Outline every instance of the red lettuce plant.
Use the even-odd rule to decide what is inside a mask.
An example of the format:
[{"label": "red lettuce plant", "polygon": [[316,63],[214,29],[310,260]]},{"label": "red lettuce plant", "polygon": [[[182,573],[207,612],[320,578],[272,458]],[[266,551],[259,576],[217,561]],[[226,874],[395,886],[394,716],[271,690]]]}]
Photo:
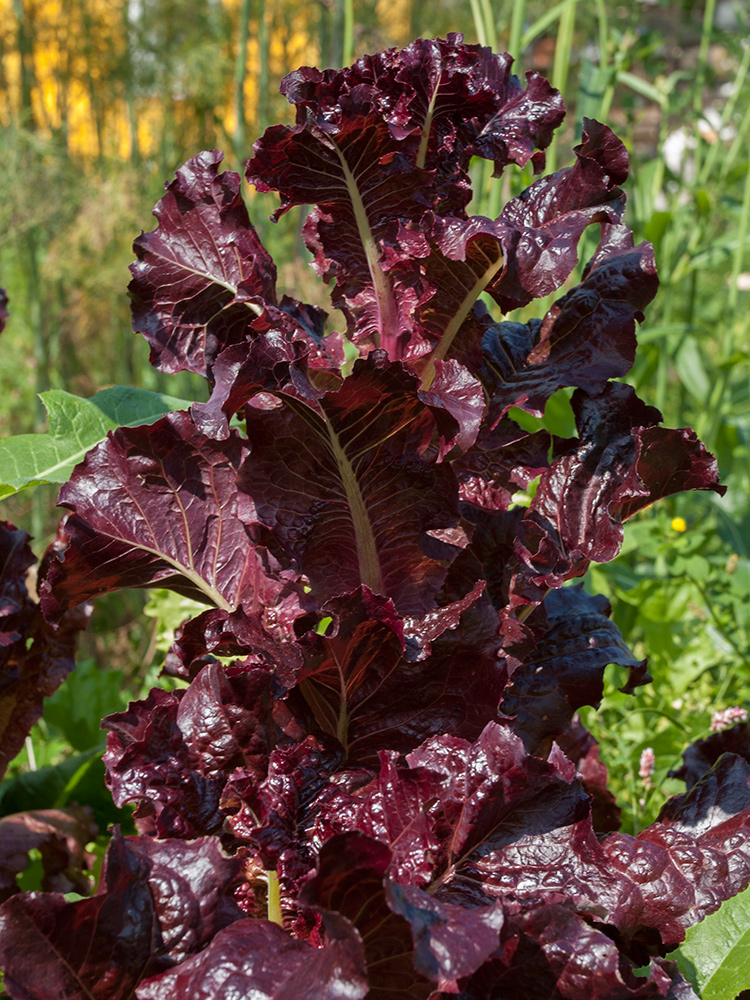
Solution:
[{"label": "red lettuce plant", "polygon": [[[618,815],[593,738],[574,718],[580,706],[599,704],[606,664],[626,667],[628,692],[650,679],[609,618],[607,602],[566,584],[619,552],[625,520],[655,500],[688,488],[720,491],[715,462],[690,430],[664,430],[658,413],[622,382],[636,350],[635,328],[658,285],[651,246],[634,244],[623,218],[627,155],[608,127],[587,119],[573,165],[536,181],[493,219],[468,216],[470,158],[493,160],[496,177],[512,164],[543,170],[545,149],[564,115],[560,95],[535,73],[522,85],[510,72],[511,60],[452,36],[366,57],[343,71],[298,70],[281,87],[298,112],[295,126],[275,125],[256,143],[246,176],[260,190],[280,193],[279,216],[296,204],[313,205],[303,235],[347,325],[344,335],[328,332],[323,312],[277,292],[275,267],[249,220],[236,173],[220,171],[221,153],[204,151],[179,170],[156,209],[158,228],[138,238],[131,290],[134,320],[161,372],[196,371],[209,381],[210,400],[148,426],[117,430],[87,455],[59,496],[68,513],[41,582],[42,610],[52,624],[86,599],[124,587],[166,587],[204,602],[207,610],[181,625],[165,669],[187,683],[177,691],[158,690],[108,720],[107,776],[116,804],[134,803],[138,836],[113,835],[96,895],[72,903],[55,894],[15,894],[0,909],[5,986],[15,998],[92,997],[103,1000],[229,997],[320,998],[688,998],[696,995],[666,957],[690,926],[750,883],[750,789],[743,755],[723,755],[637,837],[618,832]],[[526,432],[508,414],[515,406],[537,416],[561,387],[573,387],[576,438]],[[541,320],[499,323],[482,303],[485,293],[505,312],[557,291],[559,297]],[[598,225],[600,242],[578,285],[571,285],[581,234]],[[538,488],[527,507],[512,498],[538,478]]]}]

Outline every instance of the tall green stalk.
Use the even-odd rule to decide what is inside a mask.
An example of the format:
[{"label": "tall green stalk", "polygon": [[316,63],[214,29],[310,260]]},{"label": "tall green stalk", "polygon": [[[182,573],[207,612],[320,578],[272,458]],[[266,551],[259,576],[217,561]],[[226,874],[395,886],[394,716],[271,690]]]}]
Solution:
[{"label": "tall green stalk", "polygon": [[238,37],[234,71],[235,107],[236,122],[233,139],[235,158],[241,166],[247,155],[246,132],[245,84],[247,72],[247,53],[249,34],[250,11],[251,0],[241,0],[238,15]]},{"label": "tall green stalk", "polygon": [[526,0],[513,0],[512,5],[512,9],[509,40],[509,51],[512,57],[517,60],[516,73],[522,56],[521,40],[526,9]]},{"label": "tall green stalk", "polygon": [[342,0],[343,6],[343,26],[342,49],[342,65],[347,66],[352,62],[354,51],[354,11],[353,0]]},{"label": "tall green stalk", "polygon": [[[560,16],[552,75],[552,85],[562,93],[566,93],[573,45],[575,22],[577,0],[572,0],[563,9]],[[557,133],[550,147],[547,158],[547,164],[550,174],[557,169],[557,160],[558,140]]]},{"label": "tall green stalk", "polygon": [[699,120],[703,112],[703,97],[708,58],[708,54],[711,38],[716,5],[716,0],[706,0],[702,29],[695,88],[693,94],[694,127],[697,142],[694,154],[694,158],[696,177],[701,175],[702,142],[698,129]]}]

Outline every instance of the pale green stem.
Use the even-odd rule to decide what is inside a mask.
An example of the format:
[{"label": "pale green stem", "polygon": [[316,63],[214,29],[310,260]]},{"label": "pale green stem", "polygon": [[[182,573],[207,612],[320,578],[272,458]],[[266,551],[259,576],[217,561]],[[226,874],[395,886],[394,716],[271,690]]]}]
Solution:
[{"label": "pale green stem", "polygon": [[280,887],[277,873],[274,869],[267,872],[268,886],[268,920],[277,924],[283,927],[283,917],[281,908]]},{"label": "pale green stem", "polygon": [[343,13],[344,17],[343,32],[343,43],[342,50],[343,66],[346,67],[352,62],[354,46],[354,13],[353,0],[343,0]]},{"label": "pale green stem", "polygon": [[345,491],[350,511],[355,536],[361,582],[376,594],[384,594],[382,574],[374,532],[360,487],[351,464],[332,429],[329,426],[329,435],[334,455]]},{"label": "pale green stem", "polygon": [[420,144],[417,156],[416,166],[421,169],[424,168],[428,146],[429,138],[436,101],[441,80],[441,75],[434,88],[425,117]]},{"label": "pale green stem", "polygon": [[[355,179],[342,153],[334,143],[334,148],[340,161],[351,202],[361,241],[364,249],[378,304],[381,330],[395,329],[396,323],[392,299],[392,290],[388,279],[379,264],[380,251],[373,235],[362,199]],[[379,346],[379,339],[375,346]]]},{"label": "pale green stem", "polygon": [[696,177],[700,177],[701,171],[702,143],[698,128],[698,123],[703,111],[703,94],[708,58],[708,54],[711,37],[716,4],[716,0],[706,0],[702,29],[695,89],[693,95],[693,107],[695,119],[695,132],[697,143],[694,152],[694,158]]},{"label": "pale green stem", "polygon": [[480,45],[485,46],[489,44],[486,31],[479,0],[470,0],[473,19],[478,41]]},{"label": "pale green stem", "polygon": [[498,251],[498,259],[490,264],[485,271],[479,276],[444,330],[441,338],[431,356],[422,376],[422,387],[426,389],[432,384],[435,376],[434,362],[438,360],[444,360],[456,336],[474,304],[504,263],[503,255]]},{"label": "pale green stem", "polygon": [[509,42],[509,53],[517,61],[515,69],[517,74],[519,72],[522,53],[521,50],[521,38],[526,6],[526,0],[513,0],[512,7]]}]

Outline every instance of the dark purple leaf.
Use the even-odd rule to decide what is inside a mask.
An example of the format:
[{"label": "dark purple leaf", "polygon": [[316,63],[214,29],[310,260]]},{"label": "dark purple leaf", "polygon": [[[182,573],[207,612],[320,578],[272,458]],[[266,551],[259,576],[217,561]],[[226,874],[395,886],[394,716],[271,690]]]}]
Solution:
[{"label": "dark purple leaf", "polygon": [[[226,347],[251,340],[255,331],[264,331],[271,323],[285,326],[292,334],[319,334],[320,324],[316,312],[286,299],[278,309],[275,289],[276,269],[249,220],[240,191],[240,176],[232,171],[218,173],[223,154],[215,151],[199,153],[184,165],[153,212],[160,224],[155,231],[140,236],[133,245],[139,259],[132,266],[133,279],[130,285],[134,328],[145,336],[151,348],[151,361],[157,368],[172,373],[186,369],[208,377],[215,358]],[[308,309],[309,321],[300,310]]]},{"label": "dark purple leaf", "polygon": [[89,597],[125,587],[163,586],[230,611],[243,602],[262,604],[267,591],[278,592],[280,587],[267,581],[263,553],[256,551],[252,535],[258,520],[250,498],[236,489],[237,471],[249,448],[236,434],[221,442],[207,438],[196,429],[188,413],[177,411],[150,426],[117,430],[90,452],[60,493],[60,503],[73,509],[64,526],[64,548],[52,561],[41,588],[43,610],[48,618],[56,619],[64,609]]},{"label": "dark purple leaf", "polygon": [[[257,393],[278,391],[315,401],[323,394],[311,384],[308,372],[309,352],[301,342],[293,342],[277,331],[273,330],[256,338],[251,344],[233,345],[220,354],[213,368],[214,389],[208,404],[193,404],[192,412],[199,430],[211,437],[224,440],[228,435],[228,419],[237,412]],[[318,378],[327,376],[332,388],[338,388],[342,382],[338,369],[315,374]]]},{"label": "dark purple leaf", "polygon": [[635,434],[638,445],[637,476],[646,488],[643,495],[636,494],[623,503],[622,518],[626,520],[656,500],[690,489],[711,490],[723,496],[727,487],[718,483],[719,473],[717,462],[697,438],[694,431],[690,428],[670,429],[659,427],[646,427]]},{"label": "dark purple leaf", "polygon": [[86,896],[92,886],[82,869],[89,867],[85,853],[86,846],[98,833],[89,808],[72,806],[65,809],[46,809],[14,814],[0,818],[0,903],[17,891],[16,878],[27,866],[31,849],[40,851],[44,875],[42,886],[45,891],[62,892],[76,891]]},{"label": "dark purple leaf", "polygon": [[364,944],[370,990],[367,1000],[389,1000],[402,994],[414,1000],[427,1000],[434,988],[415,967],[412,955],[412,940],[408,922],[388,906],[385,888],[385,874],[391,860],[388,847],[360,833],[353,832],[333,838],[321,850],[318,873],[305,886],[301,895],[301,903],[319,910],[338,912],[354,924]]},{"label": "dark purple leaf", "polygon": [[[281,600],[282,586],[276,587],[275,603],[270,602],[259,612],[241,607],[233,612],[217,609],[210,609],[187,621],[176,630],[174,642],[167,656],[166,666],[171,675],[192,678],[204,664],[207,655],[225,657],[252,654],[254,662],[265,664],[273,668],[280,687],[291,687],[296,681],[296,674],[302,660],[298,649],[292,640],[294,636],[293,624],[303,613],[299,603],[298,586],[290,587],[286,598]],[[274,583],[267,577],[263,583]]]},{"label": "dark purple leaf", "polygon": [[670,799],[663,808],[656,823],[634,838],[615,833],[604,839],[603,844],[611,870],[634,882],[631,891],[621,894],[612,910],[610,919],[624,935],[649,942],[660,941],[667,946],[683,941],[685,929],[716,910],[723,901],[737,894],[750,884],[750,766],[740,758],[728,753],[687,794]]},{"label": "dark purple leaf", "polygon": [[[493,424],[515,405],[541,417],[548,398],[561,387],[578,386],[593,395],[603,390],[608,379],[624,376],[632,366],[636,350],[635,321],[643,319],[643,310],[655,295],[658,283],[651,244],[632,245],[632,236],[626,227],[604,227],[605,235],[581,283],[554,304],[542,322],[533,319],[522,336],[516,324],[501,323],[492,328],[484,338],[485,363],[481,375],[491,397],[491,419]],[[527,345],[528,353],[518,350],[521,343]]]},{"label": "dark purple leaf", "polygon": [[362,59],[351,68],[340,72],[303,69],[286,77],[281,89],[298,110],[296,127],[273,126],[255,146],[255,156],[248,166],[248,179],[262,190],[279,190],[282,200],[281,214],[294,204],[316,204],[305,228],[306,241],[315,255],[315,268],[327,281],[336,280],[333,303],[346,312],[354,339],[386,349],[392,357],[401,357],[413,328],[413,314],[423,299],[424,287],[416,272],[399,272],[383,266],[383,252],[393,245],[395,220],[418,223],[426,209],[460,217],[471,195],[466,170],[472,154],[493,158],[498,175],[508,162],[526,163],[537,146],[546,146],[563,113],[559,96],[542,78],[530,74],[527,92],[510,73],[510,58],[494,56],[488,49],[462,45],[462,36],[452,35],[446,40],[418,40],[400,52],[395,50]]},{"label": "dark purple leaf", "polygon": [[750,723],[744,722],[721,731],[713,733],[705,739],[699,739],[682,752],[683,763],[679,768],[669,772],[671,777],[685,781],[689,791],[713,766],[724,753],[737,754],[750,764]]},{"label": "dark purple leaf", "polygon": [[634,964],[624,957],[610,937],[582,920],[572,909],[557,902],[542,902],[538,905],[511,909],[503,931],[504,940],[494,959],[484,965],[458,994],[457,1000],[565,1000],[582,997],[594,1000],[697,1000],[696,994],[671,963],[654,960],[649,976],[636,976]]},{"label": "dark purple leaf", "polygon": [[7,521],[0,521],[0,663],[4,662],[2,658],[27,629],[29,621],[33,614],[33,605],[28,596],[25,580],[27,572],[36,561],[29,544],[30,536]]},{"label": "dark purple leaf", "polygon": [[[497,615],[476,589],[453,606],[428,613],[425,618],[399,622],[386,602],[378,602],[365,592],[325,604],[322,612],[335,617],[329,634],[307,636],[299,688],[290,694],[289,705],[300,717],[304,713],[300,698],[304,697],[318,728],[340,740],[351,760],[373,766],[379,749],[386,747],[405,754],[435,732],[450,732],[473,740],[496,714],[505,679],[496,661],[500,642],[497,632]],[[408,646],[405,650],[400,630],[405,627]]]},{"label": "dark purple leaf", "polygon": [[624,195],[618,185],[627,178],[628,160],[624,145],[607,127],[589,119],[584,119],[581,145],[575,147],[576,164],[539,180],[507,204],[499,219],[513,235],[505,250],[507,261],[501,277],[491,292],[504,312],[527,304],[534,298],[542,297],[559,288],[572,271],[578,259],[577,248],[580,237],[587,226],[596,222],[619,225],[625,205]]},{"label": "dark purple leaf", "polygon": [[454,360],[434,362],[435,376],[428,389],[424,389],[419,393],[422,401],[432,407],[443,407],[455,420],[459,429],[455,438],[443,442],[438,456],[441,461],[454,446],[462,452],[468,451],[475,443],[485,409],[485,398],[481,383],[470,374],[467,369]]},{"label": "dark purple leaf", "polygon": [[179,694],[154,689],[144,701],[132,703],[127,712],[107,717],[102,724],[110,730],[104,760],[107,771],[107,784],[118,807],[129,801],[139,804],[135,814],[136,824],[141,832],[164,837],[173,836],[188,839],[215,831],[220,827],[223,817],[218,808],[223,782],[215,777],[202,774],[190,767],[190,754],[176,720],[180,699]]},{"label": "dark purple leaf", "polygon": [[437,988],[453,995],[458,989],[458,981],[474,973],[498,947],[500,931],[504,922],[503,905],[499,902],[473,908],[441,901],[420,889],[387,882],[386,893],[390,908],[409,922],[414,942],[414,963],[418,970],[437,984]]},{"label": "dark purple leaf", "polygon": [[9,315],[7,308],[8,302],[8,297],[4,288],[0,288],[0,332],[2,332],[7,322]]},{"label": "dark purple leaf", "polygon": [[115,837],[109,847],[99,887],[94,897],[67,904],[62,894],[30,893],[13,896],[0,907],[0,965],[4,970],[4,986],[15,1000],[48,1000],[52,996],[99,1000],[132,1000],[135,987],[147,969],[154,953],[158,927],[145,865],[129,851],[123,838]]},{"label": "dark purple leaf", "polygon": [[10,761],[19,753],[30,730],[43,714],[43,699],[51,696],[75,666],[74,654],[79,632],[86,627],[91,610],[90,606],[74,607],[61,617],[59,629],[54,629],[45,622],[38,607],[27,594],[25,580],[27,571],[36,562],[28,543],[29,536],[7,522],[0,522],[0,777],[4,774]]},{"label": "dark purple leaf", "polygon": [[585,790],[592,800],[592,822],[597,835],[619,830],[621,821],[621,812],[614,796],[608,786],[608,768],[600,759],[598,743],[591,733],[585,729],[576,715],[573,720],[572,727],[556,739],[558,746],[575,765],[580,776]]},{"label": "dark purple leaf", "polygon": [[492,291],[493,283],[503,271],[506,262],[505,249],[511,237],[501,220],[494,222],[483,217],[459,218],[442,218],[428,215],[410,228],[402,224],[397,237],[385,254],[384,263],[389,275],[405,284],[410,282],[421,289],[420,301],[413,308],[419,322],[419,339],[413,338],[408,355],[413,357],[431,350],[430,358],[433,362],[447,359],[453,349],[461,351],[465,324],[471,339],[475,322],[473,308],[483,290]]},{"label": "dark purple leaf", "polygon": [[524,431],[510,418],[504,418],[491,431],[486,424],[475,446],[466,454],[451,464],[459,480],[461,502],[486,511],[505,511],[510,506],[513,494],[524,489],[549,466],[548,455],[551,441],[550,436],[545,430],[530,434]]},{"label": "dark purple leaf", "polygon": [[270,756],[267,776],[261,782],[255,774],[239,770],[232,775],[225,789],[222,805],[231,816],[228,825],[239,842],[250,842],[259,853],[265,866],[277,871],[287,898],[293,901],[301,884],[315,868],[316,857],[324,839],[345,830],[352,810],[356,813],[358,806],[352,803],[352,791],[372,779],[372,772],[361,769],[344,768],[344,753],[332,740],[325,744],[309,736],[301,742],[277,747]]},{"label": "dark purple leaf", "polygon": [[576,711],[584,705],[599,706],[603,693],[604,670],[610,662],[628,668],[628,680],[623,690],[630,694],[636,686],[650,682],[645,660],[638,660],[626,645],[618,628],[610,619],[611,607],[604,596],[591,597],[579,585],[550,592],[542,603],[548,620],[540,626],[535,650],[513,673],[511,683],[501,704],[501,712],[514,717],[513,731],[521,737],[528,752],[545,756],[552,741],[568,731]]},{"label": "dark purple leaf", "polygon": [[139,804],[135,815],[141,830],[161,837],[174,836],[188,839],[219,830],[224,817],[218,805],[227,777],[235,767],[246,767],[259,777],[265,775],[271,743],[275,740],[270,671],[259,666],[248,669],[241,666],[226,668],[214,664],[204,667],[186,691],[168,693],[155,688],[144,701],[132,703],[128,711],[107,717],[103,725],[110,731],[104,760],[107,771],[107,782],[118,805],[133,801]]},{"label": "dark purple leaf", "polygon": [[154,962],[161,968],[177,965],[209,944],[217,933],[244,916],[232,893],[241,876],[242,860],[238,857],[231,858],[224,855],[216,838],[208,837],[190,841],[157,839],[150,837],[127,837],[123,842],[129,857],[137,860],[146,871],[158,925],[158,938],[154,946]]},{"label": "dark purple leaf", "polygon": [[458,521],[456,481],[447,463],[438,464],[422,455],[436,432],[451,442],[457,425],[443,407],[430,407],[420,400],[417,379],[397,363],[392,365],[382,352],[373,352],[368,359],[355,362],[354,370],[337,391],[325,393],[314,407],[289,396],[272,409],[245,408],[251,451],[240,472],[239,485],[253,500],[259,520],[270,527],[279,546],[298,563],[321,601],[365,584],[376,594],[391,597],[400,613],[420,614],[434,607],[434,594],[445,574],[444,560],[457,551],[448,549],[437,559],[427,554],[429,532],[454,527]]},{"label": "dark purple leaf", "polygon": [[577,389],[572,400],[580,437],[543,472],[537,492],[517,532],[516,553],[524,565],[510,586],[519,603],[538,603],[547,589],[560,587],[565,580],[584,574],[590,561],[607,562],[618,554],[623,538],[622,520],[643,507],[671,493],[693,488],[713,489],[721,493],[725,488],[718,485],[716,463],[690,431],[668,431],[653,426],[661,414],[638,399],[631,387],[621,383],[609,383],[603,392],[592,397]]},{"label": "dark purple leaf", "polygon": [[[380,266],[381,242],[389,234],[393,219],[411,218],[417,208],[421,214],[429,204],[422,192],[431,175],[415,166],[419,143],[415,135],[395,142],[386,123],[375,116],[371,88],[351,86],[342,73],[330,83],[339,88],[342,99],[321,128],[309,106],[299,105],[297,126],[272,126],[255,145],[255,157],[248,162],[247,179],[261,191],[278,190],[283,201],[276,217],[296,204],[316,204],[304,227],[305,240],[314,255],[314,269],[328,282],[336,280],[332,303],[347,313],[350,337],[387,350],[394,355],[403,333],[412,329],[411,313],[419,298],[418,289],[396,288]],[[295,100],[295,88],[289,88],[290,98]]]},{"label": "dark purple leaf", "polygon": [[251,997],[255,1000],[357,1000],[369,996],[360,940],[346,920],[329,920],[325,943],[320,949],[304,941],[296,940],[280,926],[263,920],[243,919],[218,932],[206,949],[175,968],[140,985],[135,993],[139,1000],[174,1000],[177,996],[196,1000],[215,1000],[219,997]]},{"label": "dark purple leaf", "polygon": [[34,893],[15,896],[0,909],[0,925],[3,931],[0,959],[5,969],[5,983],[14,998],[45,1000],[52,995],[109,1000],[130,1000],[142,976],[183,961],[203,948],[223,928],[243,916],[231,894],[242,864],[223,855],[216,840],[176,841],[121,837],[116,830],[105,857],[100,886],[93,898],[67,904],[62,895]]}]

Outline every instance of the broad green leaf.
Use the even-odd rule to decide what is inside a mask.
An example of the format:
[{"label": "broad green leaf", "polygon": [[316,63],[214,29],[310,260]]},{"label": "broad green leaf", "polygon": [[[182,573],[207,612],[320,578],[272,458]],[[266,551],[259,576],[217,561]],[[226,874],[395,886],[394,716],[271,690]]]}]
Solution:
[{"label": "broad green leaf", "polygon": [[679,970],[693,985],[703,1000],[735,1000],[739,993],[750,988],[750,887],[743,892],[724,902],[717,911],[687,930],[685,942],[669,957],[676,959]]},{"label": "broad green leaf", "polygon": [[111,713],[122,711],[126,708],[128,699],[123,689],[124,679],[122,671],[111,669],[101,670],[94,660],[83,660],[69,676],[66,682],[45,702],[44,715],[46,722],[58,728],[76,751],[83,752],[99,745],[104,739],[99,720]]},{"label": "broad green leaf", "polygon": [[189,407],[191,402],[142,389],[123,386],[115,386],[99,392],[88,400],[62,390],[51,390],[41,394],[49,419],[49,430],[45,433],[17,435],[0,440],[0,500],[29,487],[46,483],[65,483],[73,469],[93,446],[105,438],[108,432],[120,426],[132,427],[152,423],[168,412]]}]

